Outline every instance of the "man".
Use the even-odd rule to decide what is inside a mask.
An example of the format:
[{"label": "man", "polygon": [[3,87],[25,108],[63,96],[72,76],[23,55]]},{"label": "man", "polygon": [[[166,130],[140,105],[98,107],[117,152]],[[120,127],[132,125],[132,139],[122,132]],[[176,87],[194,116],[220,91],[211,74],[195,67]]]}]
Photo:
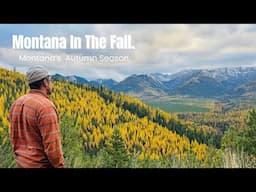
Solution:
[{"label": "man", "polygon": [[30,90],[28,94],[20,97],[13,103],[10,109],[10,126],[11,124],[10,138],[17,165],[22,168],[64,168],[64,160],[60,137],[58,113],[53,103],[48,99],[52,91],[50,75],[44,67],[40,66],[34,66],[29,68],[26,74],[26,77],[29,84]]}]

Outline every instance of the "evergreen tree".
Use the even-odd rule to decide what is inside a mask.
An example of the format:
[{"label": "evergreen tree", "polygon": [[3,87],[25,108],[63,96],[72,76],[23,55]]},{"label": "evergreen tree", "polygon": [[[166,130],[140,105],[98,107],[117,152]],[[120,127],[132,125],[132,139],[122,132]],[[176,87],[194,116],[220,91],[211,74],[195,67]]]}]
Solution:
[{"label": "evergreen tree", "polygon": [[245,152],[247,152],[249,154],[256,155],[256,112],[253,108],[253,110],[249,111],[249,114],[246,120],[246,124],[247,126],[243,133],[243,137],[241,141],[241,144]]},{"label": "evergreen tree", "polygon": [[62,140],[61,139],[62,143],[63,151],[65,159],[65,167],[70,168],[75,168],[84,167],[85,161],[84,155],[84,150],[82,144],[82,138],[80,134],[79,135],[79,130],[75,128],[75,124],[74,120],[70,118],[65,115],[64,114],[61,118],[60,128]]},{"label": "evergreen tree", "polygon": [[106,142],[106,146],[104,154],[104,167],[119,168],[129,167],[129,155],[124,143],[124,141],[118,129],[114,127],[114,131],[112,136]]},{"label": "evergreen tree", "polygon": [[232,150],[237,150],[239,147],[239,143],[241,139],[238,133],[238,131],[236,127],[232,126],[225,132],[225,133],[222,138],[221,141],[221,146],[225,148],[228,148]]}]

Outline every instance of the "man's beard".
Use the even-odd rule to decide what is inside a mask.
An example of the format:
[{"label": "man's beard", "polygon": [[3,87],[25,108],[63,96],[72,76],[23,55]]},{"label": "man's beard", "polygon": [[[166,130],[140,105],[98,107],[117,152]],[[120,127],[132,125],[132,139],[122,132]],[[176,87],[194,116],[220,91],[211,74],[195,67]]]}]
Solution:
[{"label": "man's beard", "polygon": [[49,87],[47,90],[47,95],[51,95],[52,91],[51,87],[50,89]]}]

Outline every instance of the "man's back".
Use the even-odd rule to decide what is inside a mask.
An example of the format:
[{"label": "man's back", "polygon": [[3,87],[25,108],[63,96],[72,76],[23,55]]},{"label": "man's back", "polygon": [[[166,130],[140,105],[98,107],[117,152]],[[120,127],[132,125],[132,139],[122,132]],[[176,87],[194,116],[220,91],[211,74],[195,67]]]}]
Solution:
[{"label": "man's back", "polygon": [[23,167],[32,168],[55,167],[64,167],[64,161],[62,152],[61,147],[58,123],[58,115],[55,107],[52,102],[48,98],[48,96],[39,90],[33,89],[27,94],[21,97],[11,106],[10,112],[11,128],[11,132],[10,137],[16,159],[17,164]]}]

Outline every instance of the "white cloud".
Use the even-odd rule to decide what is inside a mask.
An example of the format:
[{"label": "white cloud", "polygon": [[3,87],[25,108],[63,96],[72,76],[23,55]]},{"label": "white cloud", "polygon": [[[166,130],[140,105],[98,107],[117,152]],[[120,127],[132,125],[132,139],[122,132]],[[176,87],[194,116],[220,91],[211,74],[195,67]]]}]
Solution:
[{"label": "white cloud", "polygon": [[[127,34],[131,34],[136,48],[135,50],[125,51],[112,50],[108,49],[104,50],[64,50],[60,51],[42,50],[38,51],[20,50],[13,50],[9,48],[0,48],[0,66],[10,66],[14,64],[21,68],[35,64],[32,62],[23,63],[18,60],[18,55],[22,54],[31,55],[60,55],[64,57],[68,55],[87,55],[89,56],[102,54],[107,55],[129,55],[129,62],[121,63],[106,62],[101,64],[77,62],[63,62],[47,63],[43,62],[39,63],[49,68],[53,73],[74,74],[80,75],[91,79],[102,78],[112,78],[119,80],[134,73],[143,73],[162,72],[169,73],[189,68],[203,68],[246,65],[251,65],[256,62],[255,54],[256,52],[256,25],[252,24],[192,24],[96,24],[87,24],[39,25],[31,25],[24,25],[20,26],[14,30],[16,32],[20,30],[33,34],[39,34],[41,29],[45,35],[56,34],[66,36],[73,34],[81,37],[85,34],[91,34],[108,37],[113,34],[121,36]],[[0,35],[3,30],[6,38],[11,32],[12,25],[0,25]],[[0,36],[0,42],[3,37]]]}]

